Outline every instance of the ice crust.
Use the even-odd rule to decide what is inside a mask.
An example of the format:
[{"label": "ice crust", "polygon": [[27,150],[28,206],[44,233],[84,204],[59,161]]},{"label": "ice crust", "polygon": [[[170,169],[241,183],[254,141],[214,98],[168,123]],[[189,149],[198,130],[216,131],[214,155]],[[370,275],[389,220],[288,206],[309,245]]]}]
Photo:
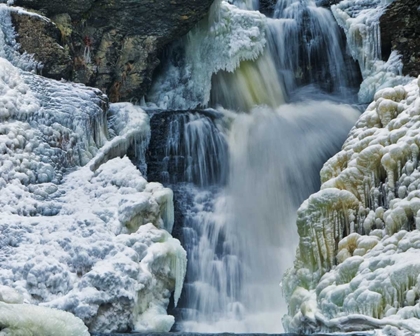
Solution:
[{"label": "ice crust", "polygon": [[[19,13],[23,13],[26,15],[36,16],[43,19],[43,20],[50,21],[49,19],[37,14],[29,12],[20,7],[12,7],[5,4],[6,3],[0,3],[0,57],[8,59],[14,66],[27,71],[35,71],[42,68],[42,65],[34,60],[32,56],[26,53],[21,54],[19,51],[20,45],[15,41],[16,34],[14,30],[10,13],[12,11]],[[9,0],[7,3],[12,4]]]},{"label": "ice crust", "polygon": [[352,130],[341,151],[326,163],[321,171],[322,189],[304,202],[298,211],[297,223],[300,240],[294,268],[287,273],[282,283],[285,294],[289,302],[289,313],[284,319],[285,328],[290,332],[343,331],[357,331],[388,326],[413,334],[420,333],[420,258],[420,178],[419,157],[420,135],[420,107],[419,80],[414,80],[407,85],[384,89],[376,93],[373,101],[362,115]]},{"label": "ice crust", "polygon": [[[172,291],[176,305],[180,295],[186,268],[186,253],[178,241],[170,236],[174,220],[173,197],[172,191],[158,183],[148,182],[136,166],[144,167],[144,156],[150,136],[149,118],[142,109],[129,103],[108,104],[107,98],[99,90],[72,83],[55,81],[38,76],[30,71],[30,58],[12,53],[0,55],[0,330],[1,334],[88,335],[87,330],[104,332],[137,330],[146,331],[169,331],[175,319],[165,313]],[[5,19],[3,8],[0,4],[0,19]],[[129,151],[133,161],[125,156]],[[0,49],[4,52],[6,46],[2,45]]]},{"label": "ice crust", "polygon": [[57,335],[70,336],[88,336],[89,332],[82,320],[67,312],[49,308],[36,306],[27,304],[23,304],[23,298],[21,294],[15,290],[9,287],[0,285],[0,334],[4,336],[8,335],[12,336],[23,335],[34,335],[53,336]]},{"label": "ice crust", "polygon": [[232,72],[238,67],[241,61],[257,59],[263,52],[266,44],[266,17],[259,12],[240,9],[226,1],[216,0],[208,17],[189,33],[185,42],[184,59],[182,65],[169,63],[165,68],[162,75],[155,82],[151,92],[147,99],[156,104],[161,108],[166,109],[184,110],[193,109],[199,106],[206,106],[210,99],[211,83],[212,75],[222,70]]},{"label": "ice crust", "polygon": [[402,76],[402,70],[403,66],[399,54],[395,51],[393,51],[386,62],[382,61],[379,20],[386,8],[394,0],[344,0],[335,5],[331,6],[332,13],[340,26],[344,29],[351,54],[354,59],[358,61],[361,71],[364,80],[361,85],[358,96],[361,103],[370,103],[375,93],[379,90],[383,88],[406,84],[412,80],[412,78]]}]

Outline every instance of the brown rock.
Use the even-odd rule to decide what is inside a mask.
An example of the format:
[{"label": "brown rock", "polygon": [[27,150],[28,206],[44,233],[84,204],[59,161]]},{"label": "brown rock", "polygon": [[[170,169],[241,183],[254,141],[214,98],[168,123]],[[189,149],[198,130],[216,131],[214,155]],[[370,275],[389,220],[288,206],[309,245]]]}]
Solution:
[{"label": "brown rock", "polygon": [[59,43],[61,39],[61,32],[53,22],[44,20],[38,16],[26,15],[22,15],[12,11],[12,21],[16,29],[19,33],[17,40],[24,48],[27,53],[34,54],[35,58],[43,63],[42,73],[44,76],[56,79],[62,79],[60,78],[70,79],[72,70],[72,60],[69,54],[69,50],[62,47]]}]

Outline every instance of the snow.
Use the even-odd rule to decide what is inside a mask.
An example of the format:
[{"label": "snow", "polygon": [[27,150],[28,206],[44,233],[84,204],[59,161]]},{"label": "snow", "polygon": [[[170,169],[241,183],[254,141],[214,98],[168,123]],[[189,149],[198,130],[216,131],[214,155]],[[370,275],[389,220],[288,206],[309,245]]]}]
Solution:
[{"label": "snow", "polygon": [[[12,47],[10,54],[0,54],[0,301],[0,328],[3,334],[22,332],[46,335],[88,335],[87,330],[104,332],[133,330],[152,331],[169,331],[175,320],[165,312],[172,292],[177,303],[182,288],[186,267],[186,254],[179,242],[170,236],[174,220],[173,192],[158,183],[148,182],[137,167],[145,168],[145,153],[150,135],[149,117],[142,109],[129,103],[108,105],[107,98],[99,90],[72,83],[47,79],[30,72],[31,57],[20,57]],[[0,20],[8,17],[0,7]],[[127,152],[133,153],[133,162],[126,156]],[[5,31],[12,38],[14,31]],[[3,45],[0,49],[4,52],[8,47]]]},{"label": "snow", "polygon": [[364,103],[370,103],[376,91],[388,87],[407,84],[412,78],[402,76],[402,69],[403,65],[397,52],[393,51],[386,62],[382,61],[380,32],[379,21],[386,8],[394,0],[344,0],[335,5],[331,6],[332,12],[339,25],[343,28],[346,34],[348,45],[352,56],[359,64],[364,81],[362,83],[359,92],[359,102]]},{"label": "snow", "polygon": [[186,39],[183,64],[179,66],[169,63],[164,69],[163,75],[157,78],[151,92],[148,96],[148,100],[163,109],[186,110],[206,105],[210,100],[211,81],[212,75],[222,70],[232,72],[238,67],[241,61],[250,60],[255,60],[262,54],[266,44],[265,34],[266,24],[266,17],[258,12],[241,9],[224,1],[219,0],[214,3],[208,18],[204,20],[188,34]]},{"label": "snow", "polygon": [[420,333],[420,303],[420,262],[418,257],[420,253],[420,172],[419,168],[420,108],[419,80],[413,80],[407,85],[384,89],[376,93],[373,101],[359,119],[343,146],[342,150],[325,164],[321,172],[322,190],[312,196],[299,208],[297,221],[300,239],[294,268],[287,273],[283,281],[283,289],[289,301],[289,312],[283,321],[289,332],[314,332],[355,331],[384,328],[383,335],[392,334],[395,330],[409,334]]}]

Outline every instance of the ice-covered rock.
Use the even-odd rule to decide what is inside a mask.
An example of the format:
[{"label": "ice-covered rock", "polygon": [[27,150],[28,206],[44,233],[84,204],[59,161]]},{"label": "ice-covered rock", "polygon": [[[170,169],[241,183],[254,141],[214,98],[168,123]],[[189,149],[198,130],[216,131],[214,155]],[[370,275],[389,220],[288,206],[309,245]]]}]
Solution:
[{"label": "ice-covered rock", "polygon": [[362,103],[370,103],[377,90],[388,87],[407,84],[412,78],[402,76],[402,63],[400,57],[396,51],[392,52],[387,62],[382,61],[381,49],[380,26],[380,18],[388,5],[394,0],[344,0],[330,7],[338,23],[345,31],[349,48],[353,58],[358,61],[364,81],[361,85],[359,93],[359,101]]},{"label": "ice-covered rock", "polygon": [[[198,106],[204,106],[209,102],[210,96],[212,75],[221,70],[232,72],[238,67],[241,61],[257,59],[263,52],[266,42],[265,30],[266,26],[266,17],[259,12],[240,9],[224,0],[216,0],[208,17],[203,21],[187,35],[184,48],[182,61],[169,62],[165,68],[163,73],[156,81],[148,97],[150,101],[165,109],[183,110],[192,109]],[[168,58],[178,59],[177,50],[173,50],[174,55]]]},{"label": "ice-covered rock", "polygon": [[328,331],[356,331],[379,328],[387,326],[411,333],[420,333],[420,290],[420,194],[418,190],[420,186],[419,151],[420,141],[420,105],[419,80],[415,80],[407,85],[384,89],[376,93],[373,101],[359,119],[339,153],[326,163],[321,172],[322,186],[320,192],[311,196],[300,208],[298,214],[298,225],[300,241],[294,268],[287,273],[282,286],[289,301],[289,312],[283,321],[288,331],[303,332]]},{"label": "ice-covered rock", "polygon": [[5,286],[0,286],[0,334],[5,336],[8,335],[39,335],[52,336],[56,335],[71,336],[89,336],[88,329],[80,319],[69,313],[55,309],[26,304],[23,304],[23,298],[21,294],[12,288]]},{"label": "ice-covered rock", "polygon": [[[128,151],[137,165],[144,165],[144,155],[150,135],[149,118],[142,109],[129,103],[112,104],[109,110],[106,97],[98,90],[75,84],[50,80],[17,68],[4,58],[0,58],[0,301],[0,330],[6,334],[24,330],[41,335],[85,335],[88,331],[79,318],[93,331],[169,331],[175,319],[165,313],[172,291],[175,291],[175,304],[180,297],[186,266],[186,254],[179,242],[170,236],[174,220],[172,191],[157,183],[149,183],[126,155]],[[5,286],[12,288],[17,294],[12,296]],[[51,308],[57,308],[68,312],[61,312]]]}]

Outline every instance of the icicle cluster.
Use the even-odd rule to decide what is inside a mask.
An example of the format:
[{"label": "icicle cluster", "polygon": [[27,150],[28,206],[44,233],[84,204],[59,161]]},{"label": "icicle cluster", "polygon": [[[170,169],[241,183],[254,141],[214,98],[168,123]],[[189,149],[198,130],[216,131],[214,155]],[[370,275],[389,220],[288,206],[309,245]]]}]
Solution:
[{"label": "icicle cluster", "polygon": [[194,109],[198,106],[205,106],[210,100],[211,81],[212,75],[221,70],[232,72],[238,67],[241,61],[257,59],[262,53],[266,44],[265,34],[266,22],[266,17],[258,12],[240,9],[224,1],[216,1],[208,18],[203,21],[188,34],[184,54],[185,58],[181,65],[169,63],[164,70],[164,75],[157,79],[148,98],[152,102],[157,104],[160,108],[180,110]]},{"label": "icicle cluster", "polygon": [[419,158],[420,136],[420,107],[419,80],[415,80],[407,85],[384,89],[376,93],[374,99],[352,130],[341,151],[327,162],[321,172],[322,184],[321,191],[311,196],[299,209],[298,222],[300,241],[295,267],[285,276],[283,284],[285,293],[289,300],[289,314],[283,319],[289,331],[342,331],[381,328],[388,325],[413,333],[420,332],[418,320],[420,316],[420,191],[420,173]]},{"label": "icicle cluster", "polygon": [[368,103],[372,101],[375,92],[383,88],[406,84],[413,79],[402,76],[402,69],[403,65],[397,52],[393,51],[386,62],[382,61],[381,48],[381,42],[379,20],[386,8],[393,0],[344,0],[331,7],[332,12],[338,23],[345,31],[349,48],[354,59],[358,61],[364,81],[361,85],[359,92],[359,101],[362,103]]}]

